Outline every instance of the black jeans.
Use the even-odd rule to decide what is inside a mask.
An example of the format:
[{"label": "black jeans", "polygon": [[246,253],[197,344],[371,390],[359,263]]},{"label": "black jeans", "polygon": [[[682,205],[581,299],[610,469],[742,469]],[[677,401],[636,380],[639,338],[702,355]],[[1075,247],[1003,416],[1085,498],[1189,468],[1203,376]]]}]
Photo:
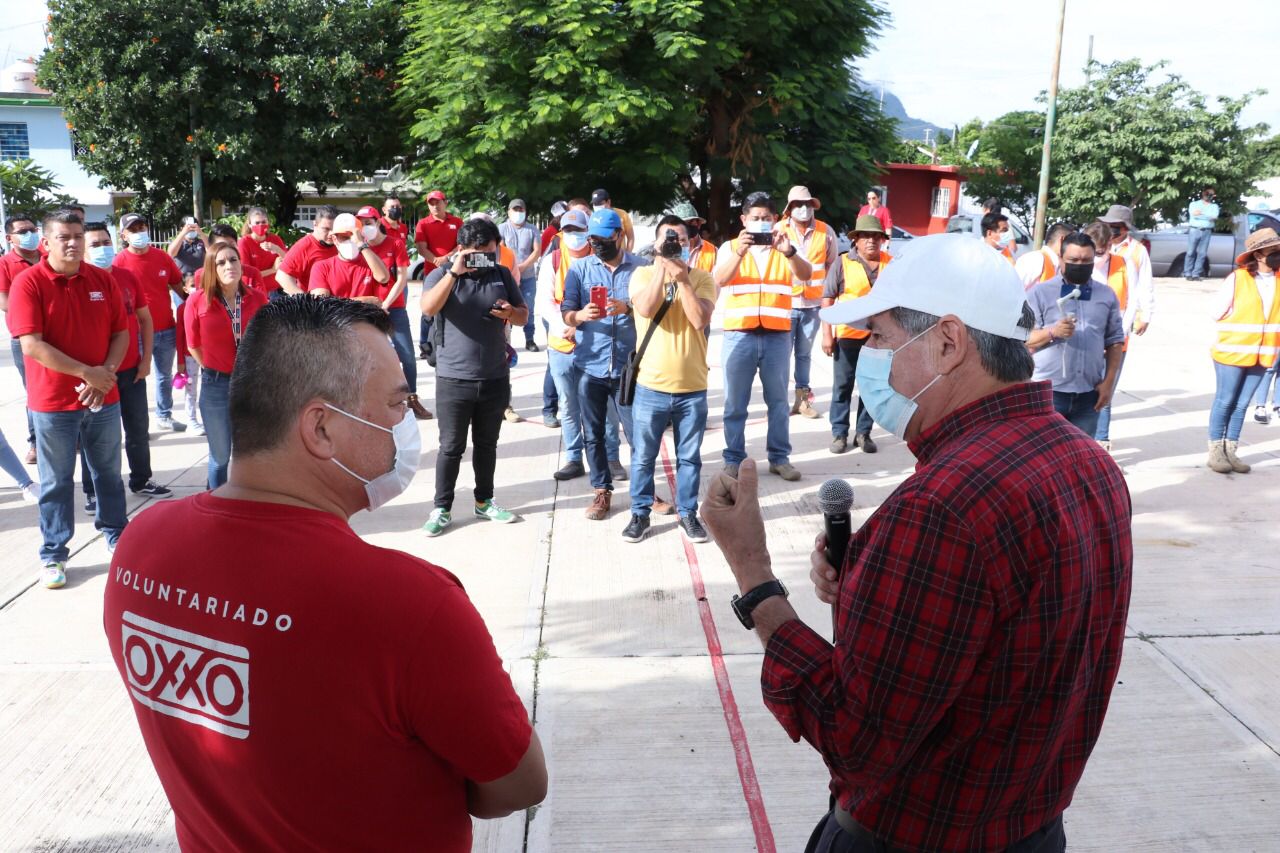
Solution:
[{"label": "black jeans", "polygon": [[[117,373],[117,382],[124,439],[124,448],[129,467],[128,487],[131,491],[141,489],[153,477],[149,447],[149,411],[145,381],[134,382],[138,370],[134,367]],[[81,453],[82,480],[84,493],[90,496],[95,494],[91,476],[87,476],[89,468],[82,448]]]},{"label": "black jeans", "polygon": [[435,507],[451,510],[462,456],[466,449],[468,429],[471,433],[476,502],[483,502],[493,498],[498,440],[504,413],[510,399],[511,388],[509,378],[482,380],[452,379],[436,376],[436,417],[439,433],[439,448],[436,465]]},{"label": "black jeans", "polygon": [[[805,853],[896,853],[899,849],[880,841],[870,832],[861,828],[857,835],[853,835],[841,828],[832,812],[828,812],[817,824],[805,849]],[[1005,848],[1004,853],[1063,853],[1066,849],[1065,836],[1062,815],[1060,815],[1029,836]]]},{"label": "black jeans", "polygon": [[[613,485],[606,439],[607,410],[611,396],[616,401],[620,386],[620,378],[605,379],[591,376],[582,371],[578,385],[580,416],[584,438],[585,455],[589,464],[591,485],[596,489],[613,490]],[[629,418],[623,418],[624,423],[629,422]],[[625,437],[630,442],[631,438],[629,434]]]},{"label": "black jeans", "polygon": [[[834,355],[834,379],[833,398],[829,416],[832,427],[832,433],[834,437],[848,436],[850,423],[850,412],[852,396],[855,384],[856,367],[860,352],[867,339],[837,339]],[[859,395],[856,425],[856,433],[870,433],[873,426],[873,421]]]}]

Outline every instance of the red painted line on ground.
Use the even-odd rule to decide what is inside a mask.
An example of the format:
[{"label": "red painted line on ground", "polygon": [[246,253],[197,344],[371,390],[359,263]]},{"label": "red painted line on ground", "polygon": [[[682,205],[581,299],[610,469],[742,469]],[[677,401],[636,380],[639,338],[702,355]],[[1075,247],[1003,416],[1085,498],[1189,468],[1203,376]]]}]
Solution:
[{"label": "red painted line on ground", "polygon": [[[767,816],[761,790],[755,773],[745,729],[743,725],[724,661],[722,646],[706,594],[705,586],[694,544],[682,533],[681,538],[718,691],[735,758],[744,796],[753,828],[758,853],[776,853],[776,844]],[[674,504],[676,489],[675,475],[664,437],[660,446],[663,465]]]}]

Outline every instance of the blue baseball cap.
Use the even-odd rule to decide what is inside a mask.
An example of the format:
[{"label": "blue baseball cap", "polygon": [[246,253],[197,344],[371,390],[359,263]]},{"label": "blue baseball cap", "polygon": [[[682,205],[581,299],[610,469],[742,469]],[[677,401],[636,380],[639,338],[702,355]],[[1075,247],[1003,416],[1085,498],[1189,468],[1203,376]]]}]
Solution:
[{"label": "blue baseball cap", "polygon": [[613,209],[603,208],[593,212],[589,220],[588,235],[601,238],[608,238],[613,237],[615,232],[622,228],[622,223],[620,217]]},{"label": "blue baseball cap", "polygon": [[575,227],[587,230],[589,226],[589,221],[587,215],[584,211],[577,209],[569,209],[561,215],[561,230],[570,227]]}]

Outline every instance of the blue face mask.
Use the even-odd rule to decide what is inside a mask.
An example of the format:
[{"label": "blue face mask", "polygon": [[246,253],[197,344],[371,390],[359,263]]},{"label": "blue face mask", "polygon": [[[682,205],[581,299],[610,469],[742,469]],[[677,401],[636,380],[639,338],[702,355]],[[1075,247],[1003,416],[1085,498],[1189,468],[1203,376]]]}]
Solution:
[{"label": "blue face mask", "polygon": [[683,246],[681,250],[681,261],[686,264],[688,264],[691,256],[691,252],[689,246]]},{"label": "blue face mask", "polygon": [[39,244],[40,236],[37,230],[18,235],[17,244],[18,248],[25,251],[32,251],[36,250]]},{"label": "blue face mask", "polygon": [[90,247],[87,250],[89,262],[96,267],[103,269],[107,269],[111,267],[115,255],[114,248],[110,245]]},{"label": "blue face mask", "polygon": [[938,375],[916,394],[909,398],[901,394],[892,387],[889,380],[894,355],[933,329],[932,326],[894,350],[864,347],[860,352],[855,373],[855,380],[861,398],[875,422],[901,440],[905,440],[905,432],[917,408],[916,400],[943,376]]},{"label": "blue face mask", "polygon": [[998,243],[1002,248],[1014,241],[1015,235],[1011,228],[999,235]]},{"label": "blue face mask", "polygon": [[140,250],[148,248],[151,242],[148,231],[141,231],[139,232],[129,232],[126,239],[128,243],[132,248]]},{"label": "blue face mask", "polygon": [[588,239],[586,234],[581,232],[566,232],[562,235],[567,248],[574,251],[581,251],[587,244]]}]

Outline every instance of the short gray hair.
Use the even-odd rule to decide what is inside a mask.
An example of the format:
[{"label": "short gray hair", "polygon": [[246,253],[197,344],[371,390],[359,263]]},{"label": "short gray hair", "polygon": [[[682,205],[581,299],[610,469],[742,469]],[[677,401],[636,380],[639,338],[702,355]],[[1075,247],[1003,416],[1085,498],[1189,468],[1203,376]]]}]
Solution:
[{"label": "short gray hair", "polygon": [[278,298],[256,312],[239,345],[230,386],[230,412],[233,452],[242,456],[276,449],[307,402],[318,397],[352,413],[358,409],[363,388],[373,368],[372,354],[356,339],[359,324],[369,324],[385,334],[391,334],[390,316],[375,305],[345,299],[303,295]]},{"label": "short gray hair", "polygon": [[[984,370],[999,381],[1009,383],[1030,381],[1034,371],[1034,361],[1024,342],[975,329],[966,325],[966,330],[973,341]],[[911,336],[922,334],[940,321],[940,317],[912,309],[898,307],[890,310],[892,318]],[[1032,309],[1024,302],[1018,327],[1032,330],[1035,318]]]}]

